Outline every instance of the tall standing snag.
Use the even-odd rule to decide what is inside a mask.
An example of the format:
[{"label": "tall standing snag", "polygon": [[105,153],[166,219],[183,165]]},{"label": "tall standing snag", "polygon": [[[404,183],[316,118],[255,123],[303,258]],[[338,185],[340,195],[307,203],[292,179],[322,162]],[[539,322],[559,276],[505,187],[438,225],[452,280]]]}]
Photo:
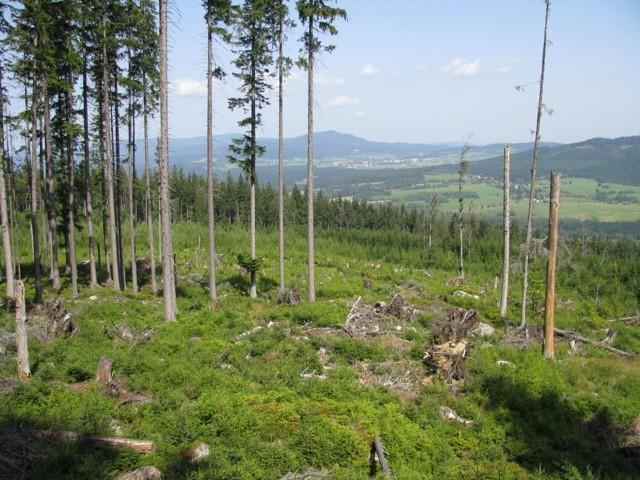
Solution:
[{"label": "tall standing snag", "polygon": [[177,311],[173,256],[169,178],[168,139],[168,74],[167,31],[168,27],[167,8],[167,0],[160,0],[160,33],[159,37],[160,47],[160,142],[159,172],[160,180],[160,192],[162,239],[163,294],[164,302],[165,321],[175,321]]},{"label": "tall standing snag", "polygon": [[17,355],[17,374],[19,378],[23,379],[31,376],[29,361],[29,356],[27,335],[26,320],[25,291],[23,282],[19,280],[15,282],[15,289],[16,301],[15,305],[16,313],[16,333]]},{"label": "tall standing snag", "polygon": [[542,55],[541,68],[541,72],[539,84],[539,92],[536,122],[536,127],[533,150],[529,198],[527,220],[527,225],[523,275],[523,283],[521,305],[521,328],[526,327],[526,312],[528,283],[529,261],[532,237],[533,203],[534,199],[537,167],[538,148],[540,137],[541,118],[543,106],[543,92],[545,69],[547,38],[547,29],[550,5],[550,0],[545,0],[546,5]]},{"label": "tall standing snag", "polygon": [[558,214],[560,195],[560,173],[556,172],[552,172],[550,176],[551,181],[550,192],[549,223],[549,253],[547,269],[545,304],[544,339],[543,353],[546,358],[554,359],[554,326],[555,304],[555,288],[558,240]]},{"label": "tall standing snag", "polygon": [[503,261],[502,288],[500,302],[500,314],[501,318],[505,318],[507,313],[507,307],[509,283],[510,251],[510,152],[510,144],[504,145],[504,192],[503,197],[503,233],[504,237],[503,244]]}]

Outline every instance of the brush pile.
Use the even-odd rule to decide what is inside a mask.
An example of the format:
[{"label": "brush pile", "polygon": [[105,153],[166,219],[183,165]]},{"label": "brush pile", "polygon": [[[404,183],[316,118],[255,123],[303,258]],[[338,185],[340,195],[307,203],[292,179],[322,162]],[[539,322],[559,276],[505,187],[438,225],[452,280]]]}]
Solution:
[{"label": "brush pile", "polygon": [[415,317],[417,310],[406,302],[405,298],[400,294],[396,294],[392,298],[390,303],[381,302],[377,302],[373,305],[368,305],[363,302],[361,296],[354,302],[348,315],[344,327],[345,331],[354,337],[364,337],[370,335],[376,335],[388,333],[390,331],[404,331],[406,323],[411,322]]},{"label": "brush pile", "polygon": [[464,361],[467,356],[471,343],[464,338],[478,323],[476,310],[467,310],[460,308],[456,308],[447,315],[433,322],[431,333],[431,343],[426,350],[423,360],[432,375],[440,377],[454,392],[466,380],[467,375],[464,365]]}]

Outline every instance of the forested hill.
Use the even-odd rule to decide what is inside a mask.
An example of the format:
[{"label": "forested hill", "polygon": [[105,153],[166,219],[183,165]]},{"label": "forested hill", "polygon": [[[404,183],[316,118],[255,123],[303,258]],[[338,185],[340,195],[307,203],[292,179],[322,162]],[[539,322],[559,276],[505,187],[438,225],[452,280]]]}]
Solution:
[{"label": "forested hill", "polygon": [[[351,159],[356,160],[382,158],[396,158],[400,159],[417,158],[427,158],[440,159],[443,164],[453,159],[442,160],[446,155],[454,158],[462,145],[456,143],[416,143],[371,141],[355,135],[329,130],[314,133],[314,154],[316,159]],[[185,170],[198,172],[204,169],[206,154],[206,137],[194,137],[190,138],[170,138],[171,164]],[[215,157],[218,167],[227,167],[226,157],[230,154],[229,147],[233,138],[238,138],[240,134],[227,133],[214,136]],[[307,151],[307,136],[285,138],[286,159],[306,159]],[[473,159],[485,158],[501,154],[503,143],[473,146]],[[258,143],[265,147],[265,152],[261,159],[266,160],[274,160],[278,158],[278,138],[263,137],[258,139]],[[512,143],[512,152],[528,151],[532,146],[532,142]],[[137,151],[143,151],[143,140],[137,140]],[[154,151],[157,139],[150,138],[150,148]],[[560,145],[552,143],[544,145]],[[127,146],[123,143],[121,149]]]},{"label": "forested hill", "polygon": [[[640,136],[631,136],[612,139],[596,138],[576,143],[553,146],[543,146],[539,152],[538,176],[547,176],[550,170],[556,170],[570,176],[589,178],[605,182],[640,185]],[[511,176],[512,180],[518,182],[526,182],[530,177],[532,151],[512,153]],[[469,169],[469,174],[500,178],[503,174],[503,159],[501,155],[492,158],[473,162]],[[430,168],[426,172],[456,172],[457,165],[444,165]]]}]

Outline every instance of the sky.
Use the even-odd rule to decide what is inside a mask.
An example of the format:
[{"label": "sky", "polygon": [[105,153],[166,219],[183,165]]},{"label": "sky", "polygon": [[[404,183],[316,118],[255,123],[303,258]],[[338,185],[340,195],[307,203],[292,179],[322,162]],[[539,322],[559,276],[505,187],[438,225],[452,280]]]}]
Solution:
[{"label": "sky", "polygon": [[[337,22],[338,35],[328,40],[337,48],[319,59],[316,75],[315,131],[336,130],[376,141],[432,143],[470,141],[476,144],[531,141],[535,125],[545,8],[543,0],[493,0],[485,3],[474,0],[340,0],[336,3],[347,10],[349,20]],[[544,141],[573,142],[593,137],[614,137],[640,134],[640,0],[552,0],[549,24],[544,103],[554,113],[543,115],[541,134]],[[206,135],[206,39],[201,0],[174,0],[170,14],[170,136],[182,138]],[[241,115],[227,109],[227,99],[236,94],[236,83],[231,74],[234,54],[230,46],[217,42],[214,57],[229,75],[215,86],[214,133],[240,132],[237,122]],[[294,69],[285,86],[285,137],[306,134],[306,72]],[[277,137],[276,90],[271,93],[272,105],[264,110],[260,136]],[[293,57],[298,56],[300,29],[290,31],[286,52]],[[525,85],[524,91],[517,91],[515,85]]]}]

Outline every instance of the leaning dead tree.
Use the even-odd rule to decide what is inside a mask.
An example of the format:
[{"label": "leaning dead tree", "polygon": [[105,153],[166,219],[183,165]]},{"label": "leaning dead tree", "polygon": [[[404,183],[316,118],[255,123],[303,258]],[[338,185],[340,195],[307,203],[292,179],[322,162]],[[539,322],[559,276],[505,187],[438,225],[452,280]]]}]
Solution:
[{"label": "leaning dead tree", "polygon": [[510,146],[508,143],[504,148],[504,195],[503,204],[503,261],[502,284],[500,303],[500,314],[501,318],[505,318],[507,314],[507,309],[509,282],[510,252],[510,152]]},{"label": "leaning dead tree", "polygon": [[545,69],[547,38],[547,32],[550,4],[550,0],[545,0],[546,5],[542,55],[541,68],[541,72],[539,84],[539,93],[537,111],[536,126],[533,150],[529,198],[527,220],[527,225],[525,249],[523,275],[523,283],[521,305],[521,328],[526,327],[526,313],[528,284],[529,260],[531,247],[532,235],[533,205],[535,190],[538,150],[540,135],[541,118],[543,107],[543,93]]},{"label": "leaning dead tree", "polygon": [[557,257],[558,237],[558,212],[560,196],[560,173],[556,172],[552,172],[550,176],[551,181],[550,192],[549,223],[549,252],[547,268],[546,293],[545,298],[544,346],[543,351],[546,358],[554,359],[554,327],[555,305],[555,289]]},{"label": "leaning dead tree", "polygon": [[16,333],[17,355],[17,374],[19,378],[23,379],[31,376],[29,361],[29,356],[27,335],[26,320],[25,290],[23,281],[17,280],[15,284]]}]

